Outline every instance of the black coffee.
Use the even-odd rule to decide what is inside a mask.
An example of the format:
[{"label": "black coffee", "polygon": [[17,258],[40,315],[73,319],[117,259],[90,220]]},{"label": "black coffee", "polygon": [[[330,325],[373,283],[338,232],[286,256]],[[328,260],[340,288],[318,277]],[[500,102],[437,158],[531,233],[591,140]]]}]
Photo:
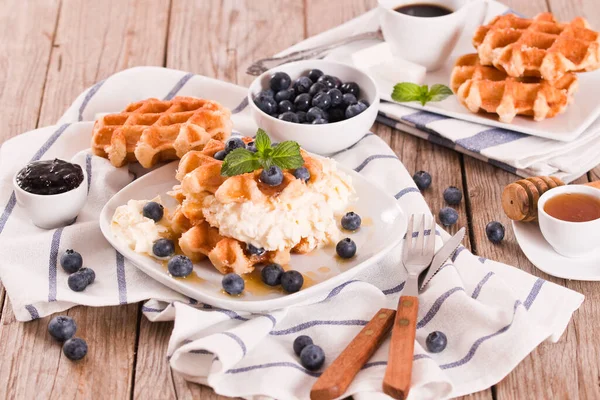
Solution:
[{"label": "black coffee", "polygon": [[435,4],[421,3],[416,4],[411,4],[400,6],[394,9],[396,11],[402,14],[417,17],[438,17],[450,14],[454,11],[446,7],[439,5]]}]

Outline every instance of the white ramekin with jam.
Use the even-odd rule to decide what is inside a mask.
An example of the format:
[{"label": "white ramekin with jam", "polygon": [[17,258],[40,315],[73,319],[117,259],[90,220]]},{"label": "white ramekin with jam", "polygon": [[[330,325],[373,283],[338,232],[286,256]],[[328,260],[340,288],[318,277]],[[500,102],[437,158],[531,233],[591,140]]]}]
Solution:
[{"label": "white ramekin with jam", "polygon": [[42,229],[51,229],[67,225],[73,222],[83,207],[87,197],[87,175],[80,165],[57,159],[52,160],[45,160],[32,162],[19,171],[13,178],[13,184],[18,205],[24,209],[34,224]]}]

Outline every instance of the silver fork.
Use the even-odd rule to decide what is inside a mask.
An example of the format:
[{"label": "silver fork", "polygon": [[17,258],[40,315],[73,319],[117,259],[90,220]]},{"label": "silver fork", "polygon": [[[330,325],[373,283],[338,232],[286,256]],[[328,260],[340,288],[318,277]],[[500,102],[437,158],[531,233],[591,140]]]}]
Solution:
[{"label": "silver fork", "polygon": [[289,62],[310,59],[322,58],[327,53],[337,47],[356,41],[372,39],[378,39],[383,40],[383,36],[381,30],[368,32],[355,35],[327,44],[304,50],[298,51],[279,57],[273,57],[261,59],[256,61],[247,68],[246,73],[250,75],[257,76],[270,69],[282,64]]},{"label": "silver fork", "polygon": [[[414,343],[416,331],[416,322],[418,310],[418,278],[420,273],[431,264],[435,248],[435,219],[432,218],[430,234],[426,241],[425,234],[425,215],[421,214],[420,227],[416,232],[413,228],[415,224],[415,215],[411,216],[404,241],[403,258],[403,263],[408,275],[402,294],[399,300],[398,307],[392,332],[388,362],[382,388],[386,394],[397,399],[406,399],[409,393],[411,380],[414,351]],[[413,246],[413,238],[416,234],[416,240]]]}]

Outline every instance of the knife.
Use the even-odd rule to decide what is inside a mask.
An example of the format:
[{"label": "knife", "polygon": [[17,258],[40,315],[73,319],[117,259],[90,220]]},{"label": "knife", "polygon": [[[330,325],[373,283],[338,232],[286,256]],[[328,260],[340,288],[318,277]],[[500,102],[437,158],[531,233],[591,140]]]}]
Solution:
[{"label": "knife", "polygon": [[436,253],[426,274],[424,278],[420,287],[420,290],[423,290],[424,288],[444,264],[446,260],[452,256],[459,246],[464,238],[466,230],[463,226],[453,237],[452,237],[446,242],[444,244],[440,250]]}]

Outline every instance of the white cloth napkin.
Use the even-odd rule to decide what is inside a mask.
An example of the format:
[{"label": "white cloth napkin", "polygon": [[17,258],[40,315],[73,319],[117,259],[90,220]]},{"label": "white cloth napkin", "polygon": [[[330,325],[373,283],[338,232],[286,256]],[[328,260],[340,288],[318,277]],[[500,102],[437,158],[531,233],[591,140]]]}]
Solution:
[{"label": "white cloth napkin", "polygon": [[[595,121],[579,138],[567,143],[528,135],[508,130],[455,119],[389,102],[381,102],[378,122],[452,149],[522,176],[553,175],[569,182],[579,177],[600,163],[600,120]],[[374,9],[344,24],[298,43],[277,55],[280,55],[329,43],[359,33],[377,30],[379,26],[378,10]],[[349,63],[351,53],[355,51],[355,45],[351,44],[334,49],[326,58]],[[500,3],[490,0],[487,12],[488,17],[510,12],[517,13]],[[471,40],[465,37],[460,40]]]},{"label": "white cloth napkin", "polygon": [[[378,264],[306,305],[257,314],[218,309],[206,304],[200,304],[153,281],[117,253],[103,238],[98,228],[98,214],[105,202],[135,177],[127,168],[115,169],[105,160],[90,154],[88,148],[95,114],[121,110],[127,103],[148,97],[169,98],[177,94],[213,98],[233,109],[234,128],[243,134],[253,134],[256,129],[245,106],[246,89],[184,72],[153,67],[141,67],[123,71],[92,87],[79,96],[57,125],[28,132],[6,142],[0,150],[0,201],[5,208],[0,218],[0,236],[3,250],[0,262],[0,275],[18,320],[25,321],[67,309],[77,304],[105,306],[151,299],[142,308],[150,320],[176,320],[168,351],[171,367],[192,381],[210,385],[219,394],[249,398],[306,399],[319,372],[305,371],[292,351],[292,342],[300,334],[310,335],[324,350],[329,364],[381,307],[395,308],[406,276],[400,262],[400,249],[396,248]],[[482,390],[501,380],[543,340],[557,341],[583,299],[582,295],[509,266],[475,256],[462,246],[436,276],[420,298],[411,399],[439,399]],[[15,202],[11,184],[12,177],[28,160],[54,158],[72,159],[85,167],[91,179],[87,205],[72,226],[47,231],[35,228]],[[337,161],[358,171],[396,197],[406,214],[430,212],[407,171],[388,146],[374,134],[366,133],[360,142],[335,156]],[[350,386],[347,395],[371,399],[380,391],[389,346],[387,339]],[[67,275],[57,263],[58,256],[68,248],[74,248],[83,255],[85,265],[96,270],[96,282],[80,293],[71,292],[66,284]],[[425,348],[425,337],[437,329],[448,336],[448,347],[440,354],[429,354]],[[449,235],[440,229],[437,246]]]}]

